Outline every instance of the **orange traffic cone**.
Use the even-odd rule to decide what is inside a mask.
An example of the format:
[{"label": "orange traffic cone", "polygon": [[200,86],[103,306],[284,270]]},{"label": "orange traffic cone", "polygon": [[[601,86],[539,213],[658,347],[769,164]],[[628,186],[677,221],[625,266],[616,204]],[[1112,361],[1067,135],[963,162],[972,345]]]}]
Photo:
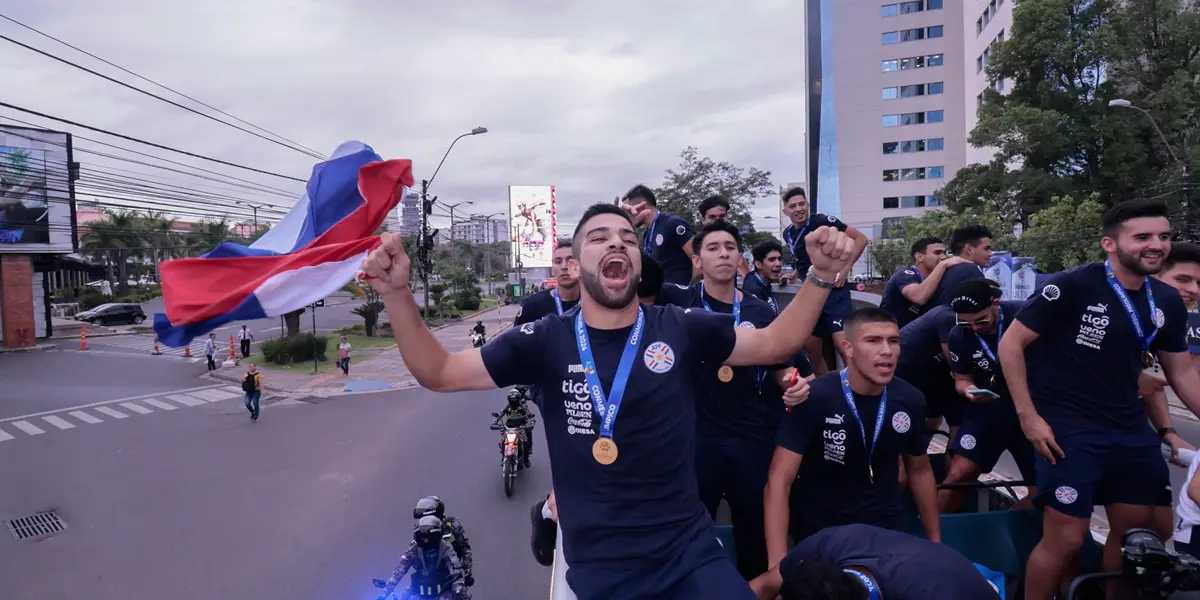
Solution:
[{"label": "orange traffic cone", "polygon": [[160,355],[162,354],[159,348],[159,342],[156,335],[154,342],[154,347],[152,355]]},{"label": "orange traffic cone", "polygon": [[190,345],[186,347],[185,348],[183,355],[184,358],[191,358]]},{"label": "orange traffic cone", "polygon": [[236,359],[234,348],[234,339],[232,333],[229,337],[229,350],[228,361],[235,361]]},{"label": "orange traffic cone", "polygon": [[86,325],[81,327],[81,338],[80,351],[87,351],[86,332]]}]

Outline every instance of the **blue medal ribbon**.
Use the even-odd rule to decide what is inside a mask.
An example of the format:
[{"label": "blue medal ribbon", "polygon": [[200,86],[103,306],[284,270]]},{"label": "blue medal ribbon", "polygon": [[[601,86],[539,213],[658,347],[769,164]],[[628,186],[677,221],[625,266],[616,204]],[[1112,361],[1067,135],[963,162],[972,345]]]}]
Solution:
[{"label": "blue medal ribbon", "polygon": [[809,214],[809,218],[797,236],[793,237],[790,233],[795,231],[795,227],[793,224],[788,230],[784,232],[785,241],[786,241],[793,256],[797,255],[795,243],[803,240],[808,228],[811,224],[813,215]]},{"label": "blue medal ribbon", "polygon": [[1152,322],[1157,309],[1153,296],[1150,279],[1147,275],[1144,284],[1146,291],[1151,323],[1155,328],[1147,334],[1142,324],[1135,308],[1126,290],[1116,278],[1109,260],[1105,260],[1106,277],[1109,284],[1127,312],[1140,343],[1143,353],[1149,353],[1151,345],[1159,330],[1158,326]]},{"label": "blue medal ribbon", "polygon": [[861,572],[851,569],[843,569],[843,572],[853,576],[867,589],[869,600],[881,600],[881,594],[879,588],[871,578]]},{"label": "blue medal ribbon", "polygon": [[868,473],[872,484],[873,478],[872,458],[880,435],[887,410],[887,390],[885,385],[880,401],[873,437],[869,446],[868,446],[864,427],[854,398],[854,394],[850,387],[847,368],[840,371],[841,387],[851,414],[858,425],[863,442],[868,468]]},{"label": "blue medal ribbon", "polygon": [[919,283],[923,283],[923,276],[922,276],[920,271],[916,265],[913,265],[912,269],[916,275]]},{"label": "blue medal ribbon", "polygon": [[754,276],[767,290],[769,295],[771,308],[776,315],[778,315],[779,311],[777,299],[771,287],[759,273],[755,272]]},{"label": "blue medal ribbon", "polygon": [[[976,333],[975,333],[980,345],[987,356],[991,360],[993,364],[998,364],[998,360],[995,353],[990,347],[983,337]],[[998,306],[998,316],[997,343],[1001,339],[1004,329],[1004,319],[1002,306]]]},{"label": "blue medal ribbon", "polygon": [[577,314],[575,321],[577,347],[593,403],[600,420],[599,436],[603,438],[612,438],[614,425],[640,344],[645,322],[644,312],[639,305],[637,318],[623,350],[610,392],[606,398],[597,370],[582,311]]},{"label": "blue medal ribbon", "polygon": [[[732,313],[734,320],[734,325],[737,326],[740,324],[741,310],[741,300],[735,288],[735,297],[732,306]],[[710,312],[715,312],[705,298],[705,288],[703,282],[700,283],[700,295],[701,301],[705,309]]]},{"label": "blue medal ribbon", "polygon": [[564,310],[562,302],[557,289],[553,289],[551,292],[552,297],[555,303],[557,313],[560,317],[563,314]]},{"label": "blue medal ribbon", "polygon": [[643,243],[644,248],[647,255],[653,255],[655,230],[657,221],[662,214],[658,212],[655,216],[651,224],[647,229]]}]

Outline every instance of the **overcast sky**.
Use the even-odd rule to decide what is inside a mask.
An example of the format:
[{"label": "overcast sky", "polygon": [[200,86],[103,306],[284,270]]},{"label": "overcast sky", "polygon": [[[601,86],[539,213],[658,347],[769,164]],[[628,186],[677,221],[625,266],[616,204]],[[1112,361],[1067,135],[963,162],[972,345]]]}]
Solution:
[{"label": "overcast sky", "polygon": [[[657,184],[685,146],[694,145],[711,158],[770,170],[777,185],[802,179],[801,150],[803,132],[802,3],[785,0],[754,0],[748,3],[610,0],[605,2],[518,1],[248,0],[44,0],[4,3],[0,12],[327,155],[349,138],[367,142],[386,158],[413,158],[418,179],[429,176],[452,139],[478,125],[487,126],[491,133],[459,141],[436,180],[435,193],[445,202],[472,200],[475,213],[507,212],[507,185],[556,184],[560,221],[573,221],[589,203],[608,201],[635,183]],[[307,179],[314,160],[120,87],[0,40],[0,72],[5,73],[1,101],[235,162]],[[0,33],[153,90],[147,85],[1,19]],[[173,158],[296,191],[303,185],[177,157]],[[81,154],[77,161],[137,170],[183,182],[185,177]],[[74,129],[0,107],[0,114],[56,128]],[[756,216],[776,214],[776,198],[760,200]],[[130,143],[79,130],[85,136],[136,147]],[[758,220],[759,228],[775,229],[776,222]]]}]

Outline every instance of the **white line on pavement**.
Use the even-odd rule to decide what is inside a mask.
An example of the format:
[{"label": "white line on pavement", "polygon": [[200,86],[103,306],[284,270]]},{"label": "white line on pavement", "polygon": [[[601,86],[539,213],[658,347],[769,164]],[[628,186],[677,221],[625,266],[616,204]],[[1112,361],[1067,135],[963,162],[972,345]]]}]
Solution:
[{"label": "white line on pavement", "polygon": [[102,406],[94,409],[98,412],[117,419],[122,419],[127,417],[128,415],[116,410],[106,406]]},{"label": "white line on pavement", "polygon": [[0,442],[9,440],[14,439],[14,436],[0,429]]},{"label": "white line on pavement", "polygon": [[140,414],[149,414],[153,411],[142,406],[131,402],[123,403],[122,402],[121,406],[127,409]]},{"label": "white line on pavement", "polygon": [[[10,422],[34,418],[52,414],[90,408],[135,400],[141,400],[147,398],[151,398],[163,394],[159,393],[147,394],[103,401],[75,406],[67,407],[19,416],[0,418],[0,423]],[[203,390],[217,388],[225,386],[227,384],[211,384],[199,387],[170,391],[173,393],[186,393],[198,390]]]},{"label": "white line on pavement", "polygon": [[42,420],[63,430],[73,428],[75,427],[75,425],[59,417],[51,415],[49,416],[42,417]]},{"label": "white line on pavement", "polygon": [[36,435],[44,433],[44,431],[31,423],[22,420],[13,422],[12,425],[24,432],[30,435]]},{"label": "white line on pavement", "polygon": [[189,406],[195,406],[205,404],[205,401],[192,396],[182,394],[163,396],[167,399]]},{"label": "white line on pavement", "polygon": [[79,420],[89,424],[94,424],[101,423],[102,419],[95,417],[88,413],[81,411],[73,411],[67,414]]},{"label": "white line on pavement", "polygon": [[168,411],[177,409],[174,406],[158,400],[154,398],[144,398],[140,402]]}]

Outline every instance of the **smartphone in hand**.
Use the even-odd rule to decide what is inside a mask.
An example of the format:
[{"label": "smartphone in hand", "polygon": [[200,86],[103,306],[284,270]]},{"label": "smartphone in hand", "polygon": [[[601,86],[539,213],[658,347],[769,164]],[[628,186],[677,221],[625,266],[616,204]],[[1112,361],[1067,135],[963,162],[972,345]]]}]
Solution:
[{"label": "smartphone in hand", "polygon": [[1000,396],[996,393],[990,390],[986,389],[980,389],[976,388],[966,390],[967,394],[979,398],[977,397],[999,398]]}]

